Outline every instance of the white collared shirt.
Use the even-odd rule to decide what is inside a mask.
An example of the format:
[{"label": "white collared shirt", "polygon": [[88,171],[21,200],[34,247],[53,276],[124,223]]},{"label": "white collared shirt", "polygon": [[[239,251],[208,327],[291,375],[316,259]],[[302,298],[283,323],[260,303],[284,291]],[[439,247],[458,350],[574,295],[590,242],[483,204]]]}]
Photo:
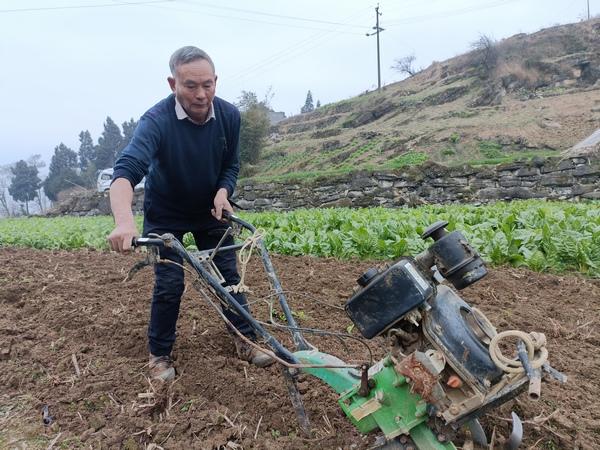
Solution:
[{"label": "white collared shirt", "polygon": [[201,124],[197,122],[190,118],[176,97],[175,98],[175,109],[176,115],[178,120],[182,120],[187,119],[193,123],[197,125],[203,125],[207,123],[212,119],[216,119],[212,100],[211,102],[208,114],[206,120]]}]

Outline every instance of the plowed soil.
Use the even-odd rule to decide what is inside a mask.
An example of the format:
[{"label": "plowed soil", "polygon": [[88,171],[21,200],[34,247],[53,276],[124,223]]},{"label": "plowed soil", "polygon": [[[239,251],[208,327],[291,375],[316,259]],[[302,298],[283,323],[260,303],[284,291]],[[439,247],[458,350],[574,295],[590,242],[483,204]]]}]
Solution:
[{"label": "plowed soil", "polygon": [[[228,449],[353,449],[368,448],[375,436],[362,437],[345,418],[337,404],[337,396],[317,379],[302,375],[300,387],[314,432],[310,439],[301,435],[279,367],[258,369],[236,359],[232,342],[215,312],[189,284],[183,299],[175,351],[177,380],[167,391],[151,386],[145,375],[147,359],[146,331],[152,285],[151,269],[142,270],[131,282],[122,282],[129,268],[142,257],[138,254],[125,256],[93,251],[44,251],[4,248],[0,253],[0,448],[21,448]],[[566,449],[600,449],[600,347],[600,282],[573,275],[559,276],[499,267],[460,295],[483,310],[500,330],[513,328],[546,333],[551,364],[569,376],[566,386],[553,381],[543,384],[541,401],[533,402],[522,396],[485,416],[481,421],[489,434],[495,429],[497,437],[507,436],[509,411],[515,410],[525,422],[525,448]],[[292,308],[302,326],[345,332],[351,323],[340,308],[351,294],[357,277],[374,263],[362,261],[341,262],[333,259],[272,257]],[[259,265],[253,261],[246,274],[256,316],[268,318],[268,286]],[[361,343],[306,335],[318,347],[345,360],[359,361],[366,356]],[[378,358],[385,354],[386,342],[380,337],[369,342]],[[43,424],[43,407],[47,407],[51,424]]]}]

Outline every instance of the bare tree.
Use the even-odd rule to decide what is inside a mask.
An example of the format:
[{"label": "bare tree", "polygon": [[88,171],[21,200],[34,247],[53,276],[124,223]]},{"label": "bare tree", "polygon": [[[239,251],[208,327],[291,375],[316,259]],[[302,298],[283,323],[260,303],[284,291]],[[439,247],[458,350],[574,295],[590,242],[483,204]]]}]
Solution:
[{"label": "bare tree", "polygon": [[417,57],[413,54],[396,59],[394,64],[391,68],[401,73],[406,74],[410,77],[416,74],[421,69],[415,69],[413,65]]},{"label": "bare tree", "polygon": [[9,217],[14,215],[14,203],[8,191],[8,187],[10,186],[12,178],[12,174],[11,169],[12,165],[5,165],[0,167],[0,215]]},{"label": "bare tree", "polygon": [[499,58],[499,51],[495,40],[489,36],[481,34],[477,40],[470,45],[474,52],[475,59],[474,64],[480,68],[483,76],[489,77],[496,66]]}]

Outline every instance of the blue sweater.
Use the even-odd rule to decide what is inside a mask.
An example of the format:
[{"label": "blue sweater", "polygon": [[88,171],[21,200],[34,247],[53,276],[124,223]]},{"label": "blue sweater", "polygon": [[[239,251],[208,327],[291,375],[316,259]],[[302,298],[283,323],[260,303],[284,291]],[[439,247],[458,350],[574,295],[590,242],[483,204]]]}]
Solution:
[{"label": "blue sweater", "polygon": [[215,194],[219,188],[226,188],[230,196],[233,194],[239,170],[239,144],[240,114],[235,106],[217,97],[212,100],[216,119],[202,125],[196,125],[188,120],[178,120],[175,111],[175,98],[172,94],[148,110],[141,118],[130,143],[115,163],[113,179],[126,178],[134,187],[146,175],[144,204],[145,220],[150,223],[174,227],[192,224],[198,218],[207,214],[212,207]]}]

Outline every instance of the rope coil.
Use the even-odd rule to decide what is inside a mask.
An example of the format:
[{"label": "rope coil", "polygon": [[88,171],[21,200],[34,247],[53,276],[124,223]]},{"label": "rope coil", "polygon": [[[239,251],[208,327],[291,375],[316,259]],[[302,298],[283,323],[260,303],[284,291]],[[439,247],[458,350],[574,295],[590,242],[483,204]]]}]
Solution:
[{"label": "rope coil", "polygon": [[526,347],[531,366],[534,370],[540,368],[547,360],[548,356],[548,352],[546,348],[546,338],[544,334],[533,332],[529,334],[518,330],[508,330],[499,333],[493,337],[489,345],[489,352],[491,358],[498,368],[507,373],[521,373],[525,370],[520,360],[516,359],[512,359],[504,356],[499,346],[500,341],[507,338],[515,337],[523,341]]}]

